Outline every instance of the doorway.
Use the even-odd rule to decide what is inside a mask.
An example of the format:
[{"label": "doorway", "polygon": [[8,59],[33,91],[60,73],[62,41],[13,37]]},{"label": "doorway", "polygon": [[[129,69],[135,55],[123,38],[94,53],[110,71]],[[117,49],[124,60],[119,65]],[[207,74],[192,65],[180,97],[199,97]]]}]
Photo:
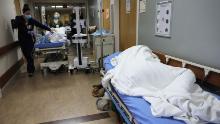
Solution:
[{"label": "doorway", "polygon": [[[132,46],[136,45],[136,34],[137,16],[137,1],[135,0],[119,0],[119,23],[120,43],[120,50],[122,51]],[[129,7],[130,9],[127,8]]]}]

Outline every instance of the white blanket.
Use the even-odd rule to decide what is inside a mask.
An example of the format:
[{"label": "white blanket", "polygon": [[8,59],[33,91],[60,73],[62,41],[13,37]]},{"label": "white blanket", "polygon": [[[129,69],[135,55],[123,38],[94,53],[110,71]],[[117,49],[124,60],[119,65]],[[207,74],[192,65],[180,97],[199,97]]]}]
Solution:
[{"label": "white blanket", "polygon": [[54,32],[52,33],[48,31],[47,30],[46,35],[48,35],[50,42],[54,43],[57,42],[64,42],[68,41],[66,35],[65,30],[66,32],[65,27],[61,27],[59,28],[53,28]]},{"label": "white blanket", "polygon": [[161,63],[155,56],[148,47],[144,46],[136,46],[126,50],[120,54],[117,58],[117,64],[115,68],[107,72],[105,76],[102,81],[103,86],[107,87],[110,80],[112,84],[120,93],[131,96],[141,96],[147,101],[151,104],[151,110],[153,115],[157,117],[173,117],[176,119],[182,120],[189,124],[198,124],[207,122],[220,123],[220,101],[209,93],[202,90],[195,82],[195,77],[192,71],[188,69],[169,66]]}]

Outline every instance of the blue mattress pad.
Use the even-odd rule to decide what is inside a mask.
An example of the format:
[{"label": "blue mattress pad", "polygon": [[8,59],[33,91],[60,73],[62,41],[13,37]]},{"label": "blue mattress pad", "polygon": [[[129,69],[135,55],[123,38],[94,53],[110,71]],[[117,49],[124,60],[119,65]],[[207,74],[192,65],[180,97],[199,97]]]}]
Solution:
[{"label": "blue mattress pad", "polygon": [[52,48],[56,48],[61,47],[66,43],[62,42],[56,42],[52,43],[39,43],[35,44],[35,48],[41,49]]},{"label": "blue mattress pad", "polygon": [[35,45],[35,48],[41,49],[52,48],[56,48],[61,47],[66,43],[64,42],[58,42],[60,41],[54,42],[50,42],[49,37],[49,35],[45,35],[45,36],[40,37],[37,41]]}]

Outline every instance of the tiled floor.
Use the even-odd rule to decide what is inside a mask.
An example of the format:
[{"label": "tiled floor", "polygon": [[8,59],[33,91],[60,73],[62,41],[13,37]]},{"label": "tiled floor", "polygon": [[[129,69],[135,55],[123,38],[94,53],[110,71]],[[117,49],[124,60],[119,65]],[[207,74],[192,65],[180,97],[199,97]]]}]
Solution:
[{"label": "tiled floor", "polygon": [[[95,103],[97,99],[91,96],[92,85],[99,83],[100,79],[99,74],[84,74],[83,72],[79,72],[73,75],[67,73],[53,74],[48,74],[47,77],[43,77],[39,71],[31,78],[27,77],[26,73],[20,73],[14,82],[9,85],[4,92],[3,97],[0,101],[0,124],[34,124],[59,120],[100,113],[96,108]],[[116,124],[117,122],[114,115],[109,118],[102,120],[87,122],[83,124]]]}]

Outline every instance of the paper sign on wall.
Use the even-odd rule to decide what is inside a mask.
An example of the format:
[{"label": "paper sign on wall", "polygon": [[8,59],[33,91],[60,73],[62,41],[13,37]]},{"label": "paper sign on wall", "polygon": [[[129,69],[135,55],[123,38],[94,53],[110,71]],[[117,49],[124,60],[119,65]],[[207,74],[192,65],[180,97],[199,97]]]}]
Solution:
[{"label": "paper sign on wall", "polygon": [[111,5],[114,5],[114,0],[112,0],[110,1]]},{"label": "paper sign on wall", "polygon": [[106,14],[105,18],[108,19],[109,19],[110,15],[110,10],[108,9],[106,9]]},{"label": "paper sign on wall", "polygon": [[131,11],[131,1],[130,0],[126,0],[126,12],[128,15]]},{"label": "paper sign on wall", "polygon": [[98,14],[97,12],[98,15],[99,20],[100,18],[102,6],[102,2],[103,1],[99,0],[97,1],[98,5],[98,8],[97,6],[98,10]]},{"label": "paper sign on wall", "polygon": [[155,31],[156,35],[160,36],[169,37],[171,36],[171,25],[172,9],[172,1],[163,1],[165,2],[161,2],[157,3],[156,8],[156,20]]},{"label": "paper sign on wall", "polygon": [[139,3],[139,13],[143,13],[146,12],[146,6],[147,0],[140,0]]}]

